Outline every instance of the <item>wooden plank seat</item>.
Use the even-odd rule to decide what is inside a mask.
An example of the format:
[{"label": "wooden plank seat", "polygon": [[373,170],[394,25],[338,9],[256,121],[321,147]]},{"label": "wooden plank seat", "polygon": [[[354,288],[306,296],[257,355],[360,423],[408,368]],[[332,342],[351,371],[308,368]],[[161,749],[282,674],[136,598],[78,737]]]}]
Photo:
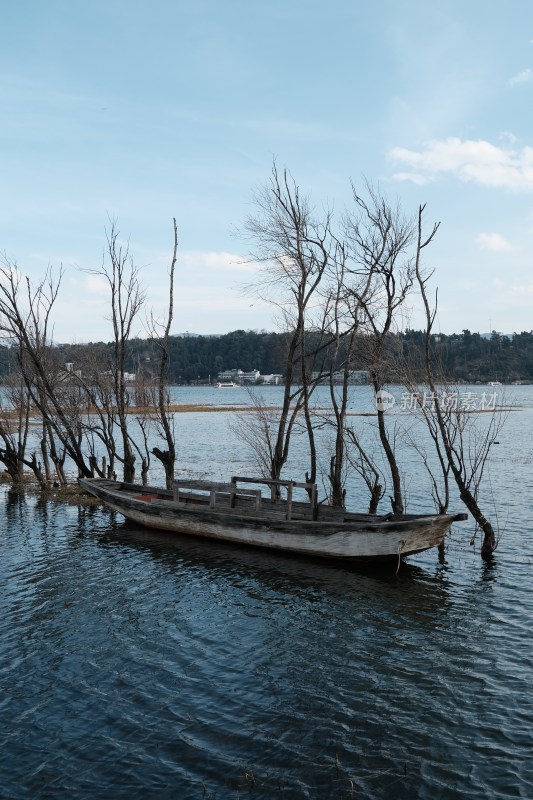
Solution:
[{"label": "wooden plank seat", "polygon": [[[209,482],[200,480],[179,479],[174,482],[173,501],[181,505],[192,504],[208,504],[212,510],[236,509],[245,513],[261,514],[265,512],[269,515],[287,519],[318,519],[318,510],[316,500],[317,493],[315,484],[265,478],[252,478],[233,476],[230,483]],[[293,492],[295,488],[305,489],[308,493],[310,500],[306,502],[293,501]],[[238,486],[239,483],[267,486],[270,491],[270,498],[263,498],[261,489]],[[283,488],[286,492],[286,500],[281,499],[280,494]]]},{"label": "wooden plank seat", "polygon": [[216,483],[200,481],[187,481],[175,481],[173,494],[175,502],[201,502],[197,491],[209,492],[209,508],[218,508],[227,504],[231,508],[235,508],[237,504],[243,505],[243,501],[251,501],[255,511],[260,512],[262,496],[260,489],[238,489],[234,483]]}]

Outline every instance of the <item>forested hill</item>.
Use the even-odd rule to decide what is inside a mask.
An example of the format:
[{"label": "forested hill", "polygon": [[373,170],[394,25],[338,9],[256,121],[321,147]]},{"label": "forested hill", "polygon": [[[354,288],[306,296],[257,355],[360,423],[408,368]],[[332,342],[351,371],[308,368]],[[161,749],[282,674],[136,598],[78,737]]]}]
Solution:
[{"label": "forested hill", "polygon": [[[227,369],[259,370],[261,374],[285,374],[284,361],[286,334],[238,330],[221,336],[171,336],[169,343],[169,380],[173,383],[191,383],[216,379],[218,373]],[[495,332],[489,337],[465,330],[460,334],[434,336],[434,346],[447,379],[469,382],[498,380],[502,382],[533,381],[533,331],[506,336]],[[74,370],[81,367],[88,357],[97,358],[105,370],[105,363],[113,348],[112,344],[56,345],[55,350],[59,362],[72,362]],[[154,371],[157,357],[156,349],[150,340],[135,339],[130,342],[128,368],[133,372],[141,372],[148,375]],[[404,352],[411,357],[423,351],[423,332],[409,330],[400,337]],[[0,346],[0,376],[9,373],[10,362],[15,363],[15,351],[6,346]],[[353,369],[365,369],[363,351],[353,365]],[[396,377],[392,365],[389,381]]]},{"label": "forested hill", "polygon": [[[432,337],[438,362],[442,365],[442,372],[450,380],[470,382],[500,381],[509,383],[515,381],[533,382],[533,331],[504,335],[495,331],[489,336],[464,330],[459,334],[444,335],[440,334]],[[424,344],[424,333],[417,331],[408,331],[402,336],[404,352],[410,348],[420,352]]]}]

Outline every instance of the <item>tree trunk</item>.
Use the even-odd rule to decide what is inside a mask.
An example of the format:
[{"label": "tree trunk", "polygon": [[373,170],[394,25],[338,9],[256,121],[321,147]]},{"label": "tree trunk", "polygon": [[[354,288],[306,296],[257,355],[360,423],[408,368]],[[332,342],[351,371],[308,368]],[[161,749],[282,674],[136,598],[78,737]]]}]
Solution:
[{"label": "tree trunk", "polygon": [[[385,414],[383,410],[378,407],[377,411],[378,427],[379,435],[390,470],[393,487],[393,496],[391,500],[392,509],[394,514],[399,515],[404,513],[403,495],[401,485],[401,477],[396,457],[390,442],[385,422]],[[377,379],[373,374],[372,380],[376,398],[382,387]]]}]

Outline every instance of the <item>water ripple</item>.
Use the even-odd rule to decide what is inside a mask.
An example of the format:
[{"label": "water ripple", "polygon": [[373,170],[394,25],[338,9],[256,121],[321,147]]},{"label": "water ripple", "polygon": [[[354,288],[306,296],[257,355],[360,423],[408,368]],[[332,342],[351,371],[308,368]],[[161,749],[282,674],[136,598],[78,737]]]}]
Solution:
[{"label": "water ripple", "polygon": [[514,541],[492,569],[484,568],[473,550],[459,547],[441,564],[433,553],[420,557],[413,566],[370,573],[180,538],[147,534],[102,511],[43,506],[27,499],[25,508],[8,506],[1,538],[0,652],[1,796],[7,800],[59,798],[235,798],[239,797],[340,798],[353,796],[375,798],[533,797],[533,774],[531,765],[533,708],[530,685],[533,656],[530,638],[533,598],[529,565],[512,559]]}]

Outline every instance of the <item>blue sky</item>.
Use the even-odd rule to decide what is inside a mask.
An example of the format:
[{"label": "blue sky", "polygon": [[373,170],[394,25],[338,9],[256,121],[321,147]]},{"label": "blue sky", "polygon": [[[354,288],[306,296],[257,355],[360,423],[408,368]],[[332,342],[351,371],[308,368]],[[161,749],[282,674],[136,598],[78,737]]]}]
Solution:
[{"label": "blue sky", "polygon": [[[267,180],[274,157],[316,201],[342,209],[350,197],[350,183],[366,177],[409,212],[427,202],[426,220],[442,222],[438,237],[427,257],[440,290],[438,326],[444,332],[533,329],[533,7],[530,0],[452,0],[445,4],[414,0],[357,0],[244,2],[240,0],[150,0],[94,0],[90,3],[60,0],[26,0],[3,4],[0,58],[0,250],[37,281],[48,265],[65,270],[55,317],[56,341],[85,341],[110,338],[105,299],[100,282],[83,270],[101,267],[108,221],[114,218],[139,267],[155,312],[163,310],[174,215],[177,219],[180,243],[173,332],[221,333],[239,328],[274,329],[273,312],[238,291],[254,275],[241,264],[247,249],[233,231],[253,209],[252,190]],[[421,324],[415,304],[411,324]]]}]

